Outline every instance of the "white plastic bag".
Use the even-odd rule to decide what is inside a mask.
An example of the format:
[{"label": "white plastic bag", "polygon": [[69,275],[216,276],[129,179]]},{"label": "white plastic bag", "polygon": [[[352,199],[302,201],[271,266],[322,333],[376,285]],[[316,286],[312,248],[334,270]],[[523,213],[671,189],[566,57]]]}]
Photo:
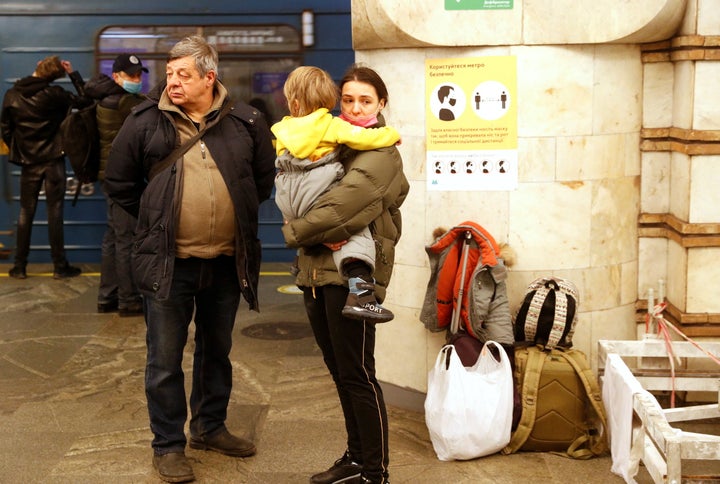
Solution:
[{"label": "white plastic bag", "polygon": [[[486,341],[474,367],[463,366],[452,345],[446,345],[439,351],[434,368],[428,374],[428,390],[425,402],[425,418],[434,450],[441,461],[473,459],[498,452],[510,442],[513,406],[513,385],[511,365],[507,355],[502,346],[493,341]],[[492,344],[499,350],[500,362],[495,359],[488,348]]]}]

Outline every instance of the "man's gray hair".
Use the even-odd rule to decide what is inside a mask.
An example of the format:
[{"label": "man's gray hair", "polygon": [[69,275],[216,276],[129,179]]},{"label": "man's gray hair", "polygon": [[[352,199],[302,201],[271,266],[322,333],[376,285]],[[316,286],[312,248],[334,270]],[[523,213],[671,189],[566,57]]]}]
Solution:
[{"label": "man's gray hair", "polygon": [[206,39],[199,35],[194,35],[185,38],[176,43],[169,52],[168,61],[186,57],[192,57],[195,59],[196,67],[201,77],[205,76],[208,72],[213,71],[217,73],[218,63],[218,56],[216,48],[207,42]]}]

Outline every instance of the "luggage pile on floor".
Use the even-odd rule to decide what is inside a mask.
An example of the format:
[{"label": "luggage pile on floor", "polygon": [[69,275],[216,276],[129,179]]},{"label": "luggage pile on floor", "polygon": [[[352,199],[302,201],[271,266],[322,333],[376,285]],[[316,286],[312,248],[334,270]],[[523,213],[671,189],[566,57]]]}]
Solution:
[{"label": "luggage pile on floor", "polygon": [[431,273],[420,317],[426,328],[433,332],[445,331],[447,344],[441,349],[428,376],[428,389],[425,405],[425,418],[435,452],[440,460],[467,460],[499,452],[506,454],[522,451],[553,452],[570,458],[585,459],[607,453],[606,419],[599,386],[583,352],[572,348],[572,338],[576,325],[580,299],[577,289],[570,280],[551,276],[538,278],[529,285],[521,305],[514,317],[510,313],[506,287],[507,269],[514,261],[514,254],[508,246],[498,244],[489,232],[476,223],[467,221],[449,230],[438,229],[433,233],[434,243],[425,248],[430,261]]}]

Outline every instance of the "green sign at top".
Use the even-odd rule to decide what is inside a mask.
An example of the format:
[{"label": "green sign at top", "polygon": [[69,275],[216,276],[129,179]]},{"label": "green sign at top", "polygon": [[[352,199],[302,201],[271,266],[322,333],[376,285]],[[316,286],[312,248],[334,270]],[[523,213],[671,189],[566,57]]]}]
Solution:
[{"label": "green sign at top", "polygon": [[513,9],[514,0],[445,0],[445,10],[490,10]]}]

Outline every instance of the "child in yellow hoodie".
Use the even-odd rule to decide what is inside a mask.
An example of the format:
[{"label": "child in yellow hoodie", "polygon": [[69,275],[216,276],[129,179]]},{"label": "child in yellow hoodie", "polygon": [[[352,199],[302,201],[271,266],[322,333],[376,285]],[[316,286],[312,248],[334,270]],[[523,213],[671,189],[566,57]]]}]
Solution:
[{"label": "child in yellow hoodie", "polygon": [[[300,66],[291,72],[284,85],[284,93],[290,113],[270,128],[276,137],[276,145],[278,173],[275,180],[276,191],[275,200],[286,221],[303,216],[319,196],[327,190],[344,175],[344,169],[338,157],[338,145],[343,144],[355,150],[370,150],[394,145],[400,141],[400,134],[392,127],[364,128],[355,126],[329,113],[337,104],[339,95],[338,88],[328,73],[320,68],[309,66]],[[394,319],[392,312],[380,305],[374,295],[375,244],[369,229],[365,227],[362,231],[349,237],[338,249],[333,251],[333,258],[340,274],[347,278],[350,291],[342,314],[348,318],[376,322],[385,322]]]}]

